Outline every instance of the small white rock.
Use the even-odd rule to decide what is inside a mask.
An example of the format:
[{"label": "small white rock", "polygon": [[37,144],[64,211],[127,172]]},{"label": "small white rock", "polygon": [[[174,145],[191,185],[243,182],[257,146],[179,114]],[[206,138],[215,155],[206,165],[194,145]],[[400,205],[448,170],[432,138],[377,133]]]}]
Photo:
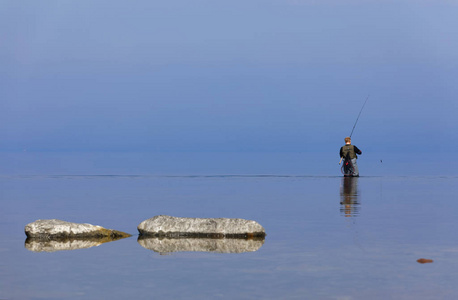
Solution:
[{"label": "small white rock", "polygon": [[126,237],[130,236],[129,234],[114,230],[104,228],[96,225],[75,223],[54,219],[47,220],[40,220],[30,223],[25,226],[25,234],[30,238],[39,238],[43,239],[62,238],[89,237]]}]

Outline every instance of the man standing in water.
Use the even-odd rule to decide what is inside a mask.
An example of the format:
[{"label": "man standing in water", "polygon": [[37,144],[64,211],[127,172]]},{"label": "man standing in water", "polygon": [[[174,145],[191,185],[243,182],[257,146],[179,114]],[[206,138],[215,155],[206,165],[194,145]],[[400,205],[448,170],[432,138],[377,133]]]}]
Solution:
[{"label": "man standing in water", "polygon": [[357,163],[357,154],[360,155],[362,154],[361,150],[356,147],[357,146],[351,145],[351,138],[346,136],[345,141],[345,145],[340,148],[340,154],[341,160],[343,160],[345,164],[345,157],[346,159],[348,153],[351,160],[351,162],[353,166],[353,170],[352,174],[344,174],[345,176],[349,176],[358,177],[359,173]]}]

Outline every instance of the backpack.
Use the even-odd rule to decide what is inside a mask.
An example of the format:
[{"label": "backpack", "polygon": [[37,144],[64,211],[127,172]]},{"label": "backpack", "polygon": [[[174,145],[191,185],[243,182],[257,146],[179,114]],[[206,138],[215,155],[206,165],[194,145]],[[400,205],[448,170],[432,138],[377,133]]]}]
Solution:
[{"label": "backpack", "polygon": [[354,172],[354,168],[352,163],[351,160],[350,154],[348,151],[346,155],[344,158],[344,162],[341,168],[341,171],[344,176],[352,176]]}]

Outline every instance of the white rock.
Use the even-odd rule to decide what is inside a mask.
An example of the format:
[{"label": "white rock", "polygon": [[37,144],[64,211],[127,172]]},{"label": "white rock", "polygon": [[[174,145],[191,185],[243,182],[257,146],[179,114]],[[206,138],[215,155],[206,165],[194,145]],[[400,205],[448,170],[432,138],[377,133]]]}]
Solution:
[{"label": "white rock", "polygon": [[265,237],[265,230],[260,224],[254,221],[241,219],[217,218],[183,218],[160,215],[144,221],[139,224],[137,228],[140,234],[140,235],[151,236],[171,236],[175,237],[182,236],[203,236],[234,237]]},{"label": "white rock", "polygon": [[25,226],[25,234],[30,238],[52,239],[57,238],[93,237],[126,237],[130,236],[129,234],[114,230],[104,228],[100,226],[88,224],[73,223],[55,219],[51,219],[47,220],[40,220],[30,223]]}]

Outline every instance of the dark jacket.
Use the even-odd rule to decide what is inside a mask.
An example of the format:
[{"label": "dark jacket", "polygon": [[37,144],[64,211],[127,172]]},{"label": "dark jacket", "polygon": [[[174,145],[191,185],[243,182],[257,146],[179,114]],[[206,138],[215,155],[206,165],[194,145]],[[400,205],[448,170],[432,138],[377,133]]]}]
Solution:
[{"label": "dark jacket", "polygon": [[357,158],[357,155],[355,154],[361,155],[362,153],[362,151],[355,146],[350,144],[349,145],[345,145],[340,148],[340,157],[346,158],[345,157],[347,154],[348,151],[351,159]]}]

